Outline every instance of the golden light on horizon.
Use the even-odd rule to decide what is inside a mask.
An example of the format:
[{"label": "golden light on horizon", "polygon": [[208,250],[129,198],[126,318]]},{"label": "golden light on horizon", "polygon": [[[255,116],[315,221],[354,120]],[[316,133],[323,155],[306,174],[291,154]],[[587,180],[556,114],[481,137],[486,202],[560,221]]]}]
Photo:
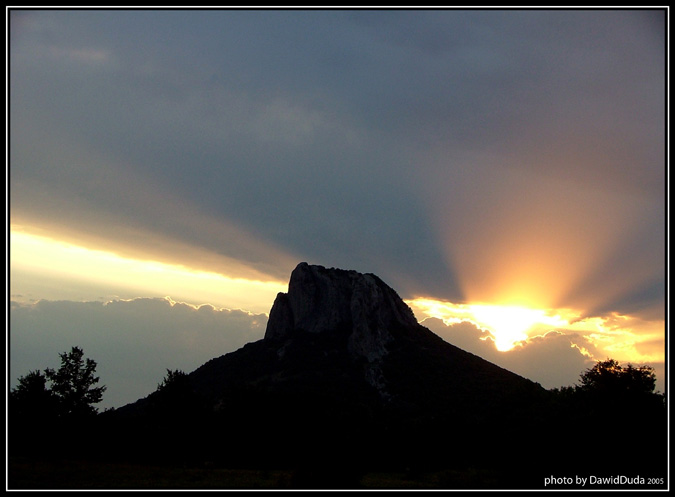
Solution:
[{"label": "golden light on horizon", "polygon": [[436,318],[441,320],[448,326],[464,322],[470,323],[480,329],[487,331],[498,351],[506,353],[527,343],[528,339],[544,336],[553,331],[575,337],[571,346],[577,349],[582,354],[597,360],[604,360],[607,356],[617,360],[637,363],[656,362],[663,362],[665,358],[664,347],[664,337],[665,323],[661,320],[645,320],[638,317],[611,313],[605,316],[594,316],[584,317],[582,311],[570,309],[540,309],[509,305],[467,304],[459,304],[427,298],[416,298],[405,301],[414,311],[420,322],[427,318]]},{"label": "golden light on horizon", "polygon": [[[490,177],[480,176],[484,164],[494,158],[478,155],[465,162],[465,175],[445,177],[445,168],[438,167],[436,185],[453,184],[452,195],[437,197],[430,207],[447,266],[450,270],[462,304],[419,298],[408,301],[421,321],[429,317],[441,319],[448,326],[465,321],[490,334],[480,338],[494,341],[496,348],[506,353],[552,331],[568,335],[572,347],[589,358],[603,360],[608,357],[627,362],[665,362],[665,315],[653,307],[642,309],[635,315],[611,312],[616,302],[620,302],[637,289],[644,288],[659,277],[657,264],[623,259],[632,240],[639,238],[644,220],[648,218],[650,206],[642,197],[623,195],[546,175],[525,175],[517,166],[492,168]],[[474,186],[482,183],[490,195],[481,195]],[[609,267],[622,259],[626,262],[618,271]],[[459,200],[471,208],[453,209]],[[439,164],[446,160],[439,155]]]},{"label": "golden light on horizon", "polygon": [[[287,282],[230,277],[220,272],[211,272],[149,259],[124,257],[109,251],[90,248],[35,234],[15,226],[10,231],[10,294],[23,293],[27,284],[48,282],[52,294],[38,298],[57,299],[71,298],[67,287],[80,285],[86,290],[86,300],[97,300],[110,288],[108,295],[125,288],[123,298],[148,297],[168,298],[193,305],[209,304],[217,308],[240,309],[254,313],[268,313],[277,294],[287,291]],[[507,352],[526,343],[529,338],[544,336],[552,330],[581,338],[571,344],[583,354],[598,359],[610,357],[620,361],[664,362],[665,323],[663,319],[649,320],[637,316],[614,313],[589,316],[581,309],[545,307],[521,298],[487,301],[470,301],[460,304],[426,298],[415,298],[407,301],[421,322],[428,317],[440,318],[446,325],[467,322],[487,331],[499,351]],[[74,300],[85,300],[77,295]]]},{"label": "golden light on horizon", "polygon": [[423,298],[417,298],[407,302],[412,307],[420,311],[426,316],[441,319],[448,325],[464,322],[469,322],[480,328],[489,331],[493,338],[497,349],[501,351],[511,350],[517,343],[528,338],[528,331],[537,325],[539,328],[543,325],[553,328],[568,326],[570,321],[561,317],[559,313],[553,314],[544,310],[511,305],[469,304],[458,304]]},{"label": "golden light on horizon", "polygon": [[193,304],[208,304],[221,308],[237,308],[252,312],[268,313],[277,294],[287,290],[287,283],[278,281],[261,281],[229,277],[223,274],[194,269],[184,266],[155,261],[128,258],[103,250],[88,248],[66,242],[13,229],[10,233],[10,272],[17,274],[38,274],[53,278],[60,278],[64,281],[78,281],[93,285],[125,288],[144,296],[169,297]]},{"label": "golden light on horizon", "polygon": [[495,345],[498,350],[503,351],[509,350],[513,348],[516,342],[522,341],[528,338],[527,331],[536,323],[541,323],[546,321],[545,311],[516,306],[481,305],[477,304],[468,306],[469,309],[476,321],[483,326],[487,326],[492,331],[495,338]]}]

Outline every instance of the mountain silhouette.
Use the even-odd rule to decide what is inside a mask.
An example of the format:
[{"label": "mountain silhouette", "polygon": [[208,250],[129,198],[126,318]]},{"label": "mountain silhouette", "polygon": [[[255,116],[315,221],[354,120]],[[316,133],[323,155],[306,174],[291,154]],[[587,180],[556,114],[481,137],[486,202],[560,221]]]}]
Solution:
[{"label": "mountain silhouette", "polygon": [[471,465],[483,459],[495,444],[509,444],[513,455],[525,429],[531,430],[543,421],[542,401],[548,393],[540,385],[449,344],[417,322],[413,313],[393,289],[375,275],[300,263],[292,272],[287,293],[278,294],[271,310],[264,338],[212,360],[185,376],[183,385],[171,394],[165,389],[115,411],[115,419],[126,419],[124,434],[135,432],[148,443],[133,450],[138,454],[150,451],[155,455],[183,457],[192,454],[242,465],[311,467],[314,473],[327,468],[391,467],[404,468],[442,464]]},{"label": "mountain silhouette", "polygon": [[[625,369],[621,385],[612,380],[616,372],[600,368],[580,387],[550,390],[444,341],[421,324],[397,293],[376,275],[301,263],[292,271],[287,292],[278,294],[271,309],[264,338],[209,361],[190,373],[169,370],[154,393],[125,406],[85,418],[53,418],[39,424],[27,419],[13,422],[14,478],[21,487],[87,487],[87,468],[115,481],[114,488],[178,485],[182,488],[239,488],[265,481],[280,488],[389,488],[392,481],[409,488],[540,489],[550,484],[570,487],[570,474],[602,483],[605,488],[620,488],[628,481],[651,488],[666,486],[668,438],[665,397],[652,393],[637,367]],[[159,468],[164,472],[191,468],[183,476],[166,480],[155,471]],[[205,481],[211,473],[225,479]],[[70,467],[67,483],[60,473]]]}]

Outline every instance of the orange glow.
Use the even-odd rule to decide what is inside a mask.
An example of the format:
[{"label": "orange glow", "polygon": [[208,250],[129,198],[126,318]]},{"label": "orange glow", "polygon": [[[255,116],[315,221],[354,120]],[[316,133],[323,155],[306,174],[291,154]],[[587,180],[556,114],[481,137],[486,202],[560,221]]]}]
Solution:
[{"label": "orange glow", "polygon": [[568,335],[574,339],[572,346],[582,354],[599,361],[610,356],[618,361],[640,363],[664,361],[664,345],[665,323],[659,320],[651,321],[641,319],[635,316],[629,316],[613,313],[605,316],[583,317],[581,312],[570,309],[547,310],[508,305],[458,304],[425,298],[415,298],[406,302],[413,310],[420,321],[430,317],[441,319],[448,326],[466,321],[488,332],[494,341],[497,349],[504,352],[525,344],[531,338],[544,336],[552,330]]},{"label": "orange glow", "polygon": [[[444,250],[445,261],[456,279],[464,302],[483,302],[543,309],[567,307],[586,310],[601,308],[607,303],[658,276],[659,267],[650,262],[626,264],[621,272],[611,272],[611,284],[607,284],[607,261],[615,257],[630,240],[640,236],[642,220],[647,218],[650,204],[643,198],[595,188],[553,176],[525,174],[516,164],[491,167],[497,158],[480,154],[466,159],[460,175],[445,176],[458,168],[440,167],[444,159],[439,157],[439,168],[431,185],[453,185],[447,196],[440,196],[434,188],[428,197],[432,222]],[[458,202],[467,208],[457,209]],[[479,183],[484,190],[475,190]],[[490,176],[483,175],[489,169]]]},{"label": "orange glow", "polygon": [[528,332],[535,327],[545,326],[554,328],[569,325],[568,321],[557,314],[552,315],[543,310],[511,305],[463,304],[454,304],[430,299],[418,298],[407,302],[412,308],[425,316],[441,319],[448,325],[463,322],[469,322],[482,329],[488,330],[494,339],[497,350],[504,351],[512,349],[517,343],[528,338]]},{"label": "orange glow", "polygon": [[528,340],[556,331],[570,337],[570,343],[584,355],[599,360],[609,357],[626,362],[663,362],[665,355],[665,319],[659,308],[640,309],[643,315],[621,315],[606,311],[635,291],[660,277],[662,268],[650,257],[634,254],[629,260],[630,244],[641,236],[645,219],[649,219],[652,205],[645,197],[596,187],[547,173],[531,174],[536,168],[521,168],[519,164],[481,152],[457,158],[452,168],[445,167],[447,149],[440,147],[429,155],[438,163],[427,197],[433,226],[442,245],[446,264],[460,293],[461,304],[416,298],[408,302],[421,320],[427,317],[441,318],[447,326],[466,321],[487,332],[501,352],[526,345]]}]

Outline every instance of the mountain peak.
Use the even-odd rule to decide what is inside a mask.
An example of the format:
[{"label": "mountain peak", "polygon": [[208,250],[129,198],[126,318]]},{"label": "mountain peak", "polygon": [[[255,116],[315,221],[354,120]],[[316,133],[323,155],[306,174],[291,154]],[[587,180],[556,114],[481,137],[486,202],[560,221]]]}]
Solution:
[{"label": "mountain peak", "polygon": [[290,278],[288,293],[279,293],[271,310],[264,340],[283,341],[301,333],[338,333],[348,335],[348,348],[353,357],[365,358],[369,362],[376,361],[386,354],[386,344],[392,339],[391,330],[419,326],[412,311],[402,300],[394,290],[373,274],[363,274],[356,271],[312,265],[302,262],[293,271]]},{"label": "mountain peak", "polygon": [[[420,460],[435,461],[439,451],[427,451],[425,444],[431,441],[439,447],[446,446],[454,464],[461,464],[473,447],[475,461],[484,461],[483,443],[510,447],[544,415],[538,407],[545,392],[540,386],[448,343],[417,322],[412,311],[391,288],[375,275],[300,263],[292,272],[287,293],[279,293],[271,310],[265,338],[211,360],[188,375],[187,389],[168,403],[166,388],[117,411],[116,416],[132,420],[137,417],[151,421],[139,423],[139,431],[164,418],[176,426],[185,412],[192,412],[194,423],[203,428],[203,439],[220,455],[270,464],[297,464],[310,459],[327,468],[354,458],[355,463],[418,464]],[[173,443],[162,429],[157,440]],[[514,433],[503,438],[504,442],[495,441],[495,435]],[[181,431],[193,441],[191,429]],[[220,437],[220,444],[211,444],[212,437]],[[236,430],[222,428],[236,425]]]}]

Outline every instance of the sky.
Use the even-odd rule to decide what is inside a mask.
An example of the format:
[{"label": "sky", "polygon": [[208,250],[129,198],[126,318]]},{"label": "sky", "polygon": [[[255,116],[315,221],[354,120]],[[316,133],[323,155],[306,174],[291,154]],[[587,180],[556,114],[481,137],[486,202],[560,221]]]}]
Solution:
[{"label": "sky", "polygon": [[117,407],[152,393],[168,369],[191,370],[262,336],[275,295],[286,290],[291,271],[301,261],[377,274],[409,304],[420,322],[450,342],[550,388],[573,385],[585,369],[606,358],[655,367],[660,390],[664,390],[667,322],[666,58],[667,10],[322,9],[310,10],[68,10],[8,9],[8,328],[9,385],[31,370],[59,366],[58,354],[78,345],[97,362],[101,382],[108,387],[100,408]]}]

